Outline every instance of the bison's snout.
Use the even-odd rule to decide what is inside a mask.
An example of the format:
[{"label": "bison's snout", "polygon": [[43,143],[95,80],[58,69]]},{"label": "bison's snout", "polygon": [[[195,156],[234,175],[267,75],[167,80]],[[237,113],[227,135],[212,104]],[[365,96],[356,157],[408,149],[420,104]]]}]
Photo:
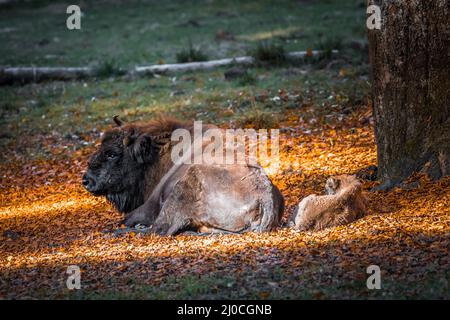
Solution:
[{"label": "bison's snout", "polygon": [[88,172],[84,174],[82,178],[82,183],[85,188],[90,192],[94,192],[95,190],[96,182],[95,180],[89,172]]}]

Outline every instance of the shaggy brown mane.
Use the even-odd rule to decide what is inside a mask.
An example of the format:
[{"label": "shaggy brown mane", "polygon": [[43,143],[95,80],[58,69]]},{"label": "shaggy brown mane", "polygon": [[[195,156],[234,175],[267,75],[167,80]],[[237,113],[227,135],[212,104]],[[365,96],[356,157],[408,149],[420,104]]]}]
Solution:
[{"label": "shaggy brown mane", "polygon": [[172,132],[177,129],[184,128],[189,128],[192,124],[188,122],[181,121],[177,119],[168,117],[161,117],[159,118],[153,119],[149,121],[143,121],[125,124],[122,128],[125,130],[136,129],[143,133],[147,133],[151,135],[156,135],[160,134],[164,132]]},{"label": "shaggy brown mane", "polygon": [[177,119],[169,117],[160,117],[147,121],[142,121],[136,122],[126,123],[120,127],[114,127],[106,131],[102,139],[102,142],[106,142],[109,140],[114,140],[118,135],[122,136],[124,132],[139,132],[145,134],[145,133],[152,136],[156,136],[160,135],[164,133],[172,133],[174,130],[182,128],[190,129],[193,123],[185,121],[181,121]]}]

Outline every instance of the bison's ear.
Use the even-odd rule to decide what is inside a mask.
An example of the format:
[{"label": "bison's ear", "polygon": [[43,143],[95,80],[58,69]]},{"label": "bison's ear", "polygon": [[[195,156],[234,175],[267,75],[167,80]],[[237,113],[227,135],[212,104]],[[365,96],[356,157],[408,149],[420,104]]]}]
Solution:
[{"label": "bison's ear", "polygon": [[331,177],[326,180],[325,188],[326,194],[330,195],[335,194],[338,188],[339,188],[340,182],[336,177]]},{"label": "bison's ear", "polygon": [[139,134],[134,132],[124,137],[123,142],[124,145],[128,150],[132,158],[137,162],[141,164],[148,163],[155,161],[159,151],[158,146],[154,142],[151,136],[146,134]]}]

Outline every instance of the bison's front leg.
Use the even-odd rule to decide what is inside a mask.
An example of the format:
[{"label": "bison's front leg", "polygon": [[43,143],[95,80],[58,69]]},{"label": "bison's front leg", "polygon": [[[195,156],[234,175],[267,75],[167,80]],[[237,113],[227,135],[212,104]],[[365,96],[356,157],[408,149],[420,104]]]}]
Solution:
[{"label": "bison's front leg", "polygon": [[138,224],[142,225],[149,226],[154,222],[159,212],[159,206],[158,202],[150,198],[144,203],[144,204],[132,211],[127,214],[126,215],[124,223],[127,227],[133,227]]},{"label": "bison's front leg", "polygon": [[202,189],[201,184],[196,173],[195,168],[191,168],[186,175],[177,182],[173,187],[169,195],[163,205],[158,216],[152,226],[150,231],[163,235],[173,235],[189,226],[195,217],[196,214],[202,209],[203,205],[201,201]]}]

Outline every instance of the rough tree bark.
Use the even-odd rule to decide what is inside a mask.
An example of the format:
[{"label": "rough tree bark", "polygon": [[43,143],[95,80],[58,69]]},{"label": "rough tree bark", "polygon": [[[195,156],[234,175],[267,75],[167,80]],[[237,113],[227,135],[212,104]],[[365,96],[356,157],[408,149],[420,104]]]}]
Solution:
[{"label": "rough tree bark", "polygon": [[378,189],[386,190],[400,184],[414,172],[422,171],[426,173],[434,180],[438,179],[449,174],[450,125],[449,121],[450,101],[449,94],[450,90],[449,57],[449,0],[368,0],[368,5],[375,4],[381,8],[381,29],[368,30],[369,48],[369,56],[371,67],[372,101],[375,123],[375,133],[378,150],[378,177],[382,183]]}]

